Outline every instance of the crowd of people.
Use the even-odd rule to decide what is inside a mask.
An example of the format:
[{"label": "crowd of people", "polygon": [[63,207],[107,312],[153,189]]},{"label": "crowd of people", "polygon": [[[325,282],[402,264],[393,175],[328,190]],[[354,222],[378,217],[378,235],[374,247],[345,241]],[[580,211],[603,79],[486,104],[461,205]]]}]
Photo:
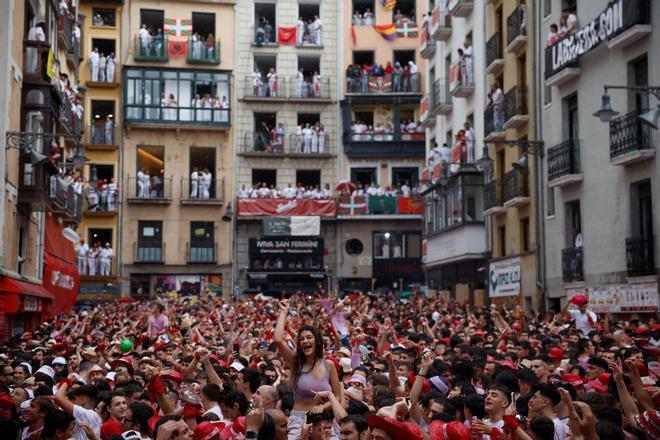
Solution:
[{"label": "crowd of people", "polygon": [[[252,96],[280,98],[286,98],[287,94],[283,88],[283,82],[279,77],[274,67],[269,68],[267,73],[263,73],[257,66],[252,74],[251,78],[252,86]],[[289,91],[291,97],[302,98],[319,98],[323,97],[322,91],[322,83],[320,73],[315,70],[311,75],[307,75],[301,66],[296,74],[295,83],[291,85],[294,89]]]},{"label": "crowd of people", "polygon": [[91,247],[82,238],[75,247],[78,273],[82,276],[110,276],[112,267],[112,260],[114,252],[109,242],[104,245],[100,242],[93,243]]},{"label": "crowd of people", "polygon": [[244,184],[240,188],[237,193],[238,198],[281,199],[328,199],[332,197],[332,190],[327,182],[322,189],[320,185],[304,185],[299,182],[295,185],[289,183],[287,187],[279,189],[273,184],[270,185],[265,182],[257,182],[249,188]]},{"label": "crowd of people", "polygon": [[273,44],[277,43],[275,29],[274,27],[266,17],[262,16],[258,18],[255,30],[255,43],[257,46],[261,46],[265,44]]},{"label": "crowd of people", "polygon": [[114,52],[110,52],[107,57],[103,52],[100,52],[98,47],[94,47],[93,51],[89,54],[89,61],[91,77],[91,82],[104,82],[113,83],[115,79],[116,58]]},{"label": "crowd of people", "polygon": [[208,168],[203,168],[193,167],[190,177],[190,194],[189,198],[192,199],[209,200],[214,193],[214,188],[212,188],[213,180],[213,176]]},{"label": "crowd of people", "polygon": [[[394,140],[395,127],[393,123],[387,122],[383,123],[377,122],[375,125],[367,124],[364,120],[351,121],[351,138],[355,141],[390,141]],[[404,136],[408,135],[413,138],[418,137],[424,138],[425,134],[424,128],[416,123],[413,119],[405,119],[400,122],[400,133]]]},{"label": "crowd of people", "polygon": [[463,47],[457,50],[458,58],[458,70],[456,80],[458,83],[464,86],[474,86],[474,69],[473,48],[470,40],[466,39],[464,42]]},{"label": "crowd of people", "polygon": [[350,64],[346,70],[347,85],[349,93],[385,93],[418,92],[420,88],[419,70],[414,61],[410,60],[403,67],[398,60],[392,66],[392,62],[387,62],[385,66],[376,63]]},{"label": "crowd of people", "polygon": [[[296,127],[295,140],[295,146],[291,151],[292,153],[313,154],[324,154],[326,151],[326,135],[324,127],[319,121],[313,124],[309,123],[302,123]],[[257,152],[278,153],[284,153],[285,149],[285,129],[281,122],[276,126],[270,126],[264,121],[255,133],[252,142],[253,151]]]},{"label": "crowd of people", "polygon": [[136,197],[141,198],[160,198],[164,197],[163,186],[163,178],[162,174],[153,174],[152,176],[146,168],[142,167],[138,171],[136,175]]},{"label": "crowd of people", "polygon": [[511,438],[521,440],[610,439],[653,440],[660,439],[659,384],[660,327],[652,317],[648,322],[615,320],[590,311],[587,298],[577,294],[561,311],[537,313],[523,311],[520,306],[474,306],[416,293],[404,299],[393,293],[329,295],[322,291],[312,294],[295,293],[288,299],[276,300],[259,295],[230,302],[217,298],[158,299],[154,302],[108,303],[47,320],[32,332],[16,334],[0,351],[0,423],[4,439],[153,440],[301,439],[382,440],[490,440]]},{"label": "crowd of people", "polygon": [[[375,19],[370,7],[366,7],[363,13],[358,9],[356,9],[352,17],[352,26],[371,26],[375,24]],[[393,23],[398,25],[409,24],[413,25],[416,21],[414,9],[405,14],[399,9],[394,12]]]},{"label": "crowd of people", "polygon": [[73,184],[75,192],[85,194],[88,204],[88,211],[93,212],[113,212],[117,210],[120,202],[119,191],[118,185],[114,178],[104,179],[100,179],[97,181],[90,181],[85,185],[81,176],[78,176]]},{"label": "crowd of people", "polygon": [[165,39],[162,28],[158,27],[155,31],[148,28],[146,24],[143,23],[139,31],[139,36],[138,36],[140,44],[139,49],[139,56],[150,56],[161,57],[165,56],[167,49],[164,44]]},{"label": "crowd of people", "polygon": [[322,40],[321,36],[322,28],[322,23],[318,15],[314,15],[312,18],[305,21],[302,16],[299,17],[296,24],[296,45],[309,45],[322,46]]},{"label": "crowd of people", "polygon": [[350,192],[351,197],[371,196],[380,197],[384,196],[393,197],[408,197],[420,195],[423,191],[424,187],[422,183],[418,183],[417,185],[413,185],[408,181],[404,181],[400,187],[394,184],[387,186],[381,186],[374,182],[369,185],[363,184],[359,182],[355,184],[355,189]]},{"label": "crowd of people", "polygon": [[215,38],[212,33],[207,34],[206,37],[201,36],[197,31],[192,35],[191,42],[191,55],[194,60],[205,60],[209,61],[218,58],[219,54],[216,53],[215,42]]},{"label": "crowd of people", "polygon": [[436,145],[432,150],[429,159],[429,166],[432,168],[440,163],[442,177],[448,177],[452,172],[456,172],[462,166],[469,164],[473,165],[477,163],[474,152],[474,132],[473,128],[469,122],[465,122],[462,129],[457,132],[455,136],[455,143],[451,148],[446,142],[441,146]]},{"label": "crowd of people", "polygon": [[[557,41],[567,35],[571,34],[577,29],[578,23],[577,17],[574,10],[570,8],[563,9],[559,24],[553,23],[550,26],[550,31],[545,43],[545,47],[547,48],[553,45]],[[614,3],[610,1],[609,4]]]}]

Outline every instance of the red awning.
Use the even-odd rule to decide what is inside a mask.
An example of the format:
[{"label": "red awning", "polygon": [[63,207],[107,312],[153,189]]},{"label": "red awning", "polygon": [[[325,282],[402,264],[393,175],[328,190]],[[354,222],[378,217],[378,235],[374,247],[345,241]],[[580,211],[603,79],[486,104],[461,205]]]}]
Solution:
[{"label": "red awning", "polygon": [[54,295],[52,294],[42,286],[33,284],[8,277],[5,277],[0,283],[0,291],[5,292],[17,293],[17,294],[34,296],[54,300]]}]

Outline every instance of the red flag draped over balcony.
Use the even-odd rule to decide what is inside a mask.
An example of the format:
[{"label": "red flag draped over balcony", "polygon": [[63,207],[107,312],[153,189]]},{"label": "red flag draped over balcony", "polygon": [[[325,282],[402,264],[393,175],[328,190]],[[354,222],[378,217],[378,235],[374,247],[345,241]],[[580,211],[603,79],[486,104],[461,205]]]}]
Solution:
[{"label": "red flag draped over balcony", "polygon": [[296,45],[296,27],[295,26],[291,27],[278,27],[278,43],[286,45]]},{"label": "red flag draped over balcony", "polygon": [[413,197],[400,197],[397,199],[398,209],[399,213],[404,214],[422,214],[422,202],[421,197],[415,196]]},{"label": "red flag draped over balcony", "polygon": [[187,52],[187,41],[169,41],[169,46],[168,51],[170,56],[185,56]]}]

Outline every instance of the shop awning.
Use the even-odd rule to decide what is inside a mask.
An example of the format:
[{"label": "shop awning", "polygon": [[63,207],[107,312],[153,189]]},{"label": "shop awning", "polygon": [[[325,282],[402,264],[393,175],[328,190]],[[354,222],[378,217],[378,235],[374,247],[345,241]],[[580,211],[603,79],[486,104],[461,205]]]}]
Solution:
[{"label": "shop awning", "polygon": [[[52,303],[54,296],[44,288],[42,286],[33,284],[9,277],[4,277],[0,282],[0,293],[3,297],[1,302],[0,312],[9,313],[15,313],[20,310],[27,311],[31,311],[46,310],[46,304]],[[41,298],[49,303],[42,302],[43,308],[36,305],[39,302],[34,297]],[[20,297],[25,297],[22,302]],[[31,299],[31,302],[25,302]],[[21,308],[21,302],[23,305]]]},{"label": "shop awning", "polygon": [[52,300],[55,297],[42,286],[33,284],[12,278],[6,276],[0,283],[0,291],[40,297]]}]

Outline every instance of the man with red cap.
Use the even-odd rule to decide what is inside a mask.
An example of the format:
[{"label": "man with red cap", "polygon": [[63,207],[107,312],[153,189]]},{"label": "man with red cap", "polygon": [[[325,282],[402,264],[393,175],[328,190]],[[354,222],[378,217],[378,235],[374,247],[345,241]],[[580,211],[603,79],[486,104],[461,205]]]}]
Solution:
[{"label": "man with red cap", "polygon": [[[595,325],[598,319],[596,314],[588,309],[588,298],[584,295],[575,295],[565,306],[563,310],[564,314],[568,314],[572,320],[574,320],[577,330],[581,332],[585,337],[595,330]],[[568,307],[572,304],[577,306],[579,310],[569,310]]]}]

